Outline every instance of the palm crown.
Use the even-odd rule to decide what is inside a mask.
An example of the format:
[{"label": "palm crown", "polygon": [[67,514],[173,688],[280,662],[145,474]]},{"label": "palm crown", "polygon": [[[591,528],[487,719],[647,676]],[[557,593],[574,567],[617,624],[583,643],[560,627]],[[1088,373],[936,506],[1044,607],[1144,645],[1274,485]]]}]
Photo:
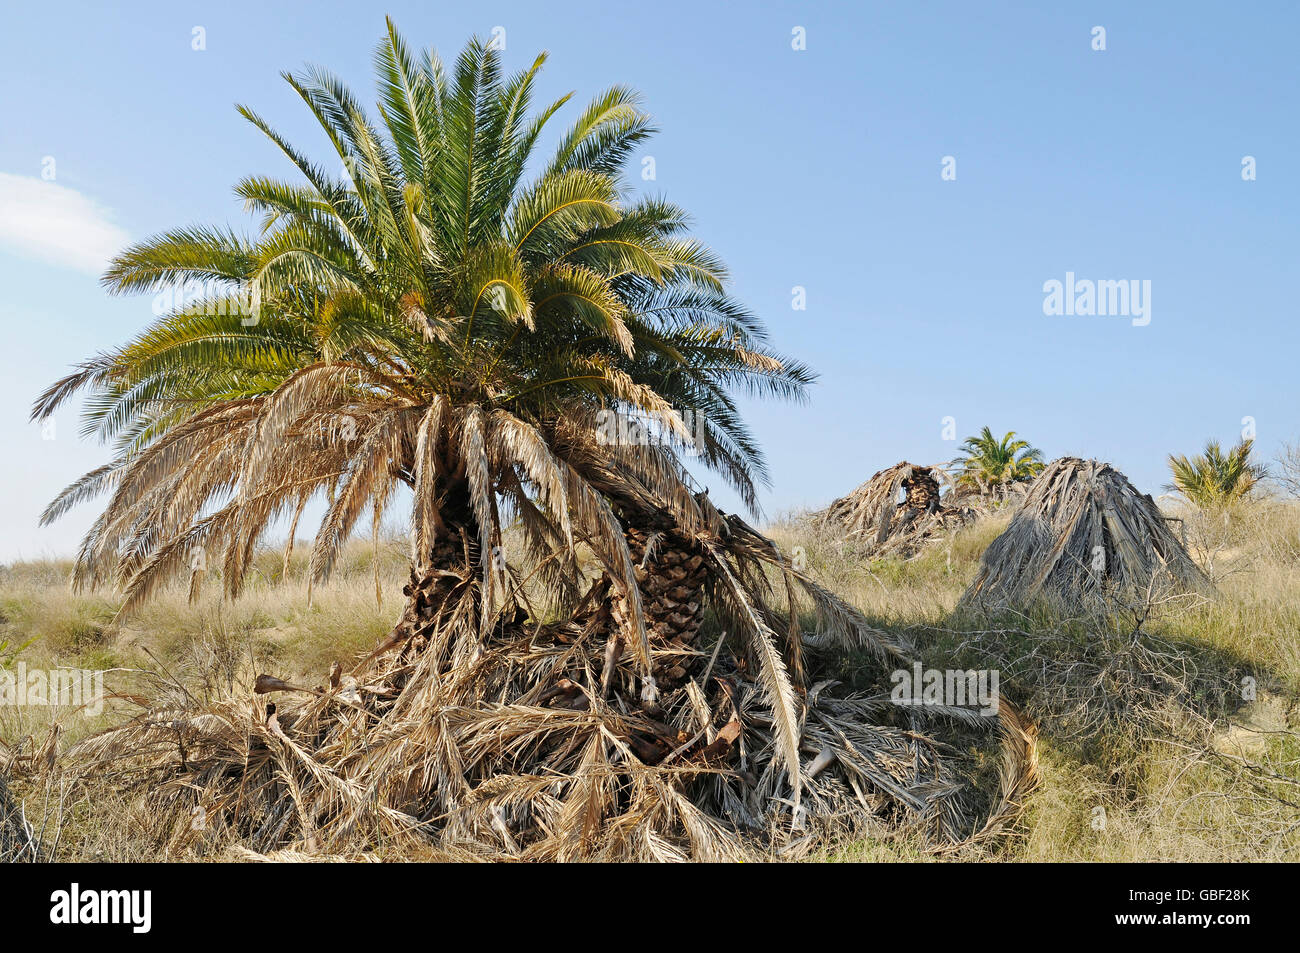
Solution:
[{"label": "palm crown", "polygon": [[1249,493],[1267,474],[1266,467],[1250,462],[1253,440],[1246,439],[1225,453],[1217,441],[1208,441],[1202,454],[1190,458],[1184,455],[1169,455],[1168,462],[1173,478],[1167,489],[1180,493],[1192,504],[1203,507],[1221,506],[1232,503]]},{"label": "palm crown", "polygon": [[[181,283],[201,283],[205,293],[164,315],[128,345],[82,364],[38,399],[32,416],[46,417],[77,391],[86,388],[85,431],[115,442],[117,457],[64,490],[43,515],[46,522],[94,494],[110,493],[109,503],[84,540],[75,581],[92,585],[111,578],[126,587],[128,610],[201,550],[223,550],[226,588],[237,595],[256,543],[274,521],[320,493],[330,501],[310,558],[313,578],[327,578],[341,545],[365,513],[377,521],[401,485],[412,489],[412,559],[426,565],[447,544],[482,562],[485,599],[502,590],[501,525],[512,517],[522,526],[530,557],[559,586],[572,577],[574,539],[585,540],[635,597],[633,567],[614,512],[620,504],[663,507],[687,530],[717,515],[694,493],[677,452],[684,439],[754,507],[764,459],[737,411],[735,391],[799,399],[812,374],[770,350],[761,324],[724,291],[725,268],[703,245],[685,235],[686,215],[665,199],[628,199],[618,178],[633,149],[654,131],[632,91],[612,87],[585,108],[534,177],[526,177],[542,130],[568,96],[530,116],[533,87],[545,55],[517,75],[503,75],[498,52],[472,40],[449,73],[434,54],[412,55],[391,23],[376,53],[380,125],[335,77],[316,69],[285,78],[315,115],[349,176],[336,180],[245,106],[239,110],[298,167],[301,184],[249,176],[235,190],[263,221],[256,239],[202,226],[172,231],[123,251],[103,279],[115,292],[157,292]],[[601,440],[600,416],[613,410],[647,417],[673,439],[622,444]],[[698,417],[690,430],[681,417],[685,407]]]},{"label": "palm crown", "polygon": [[989,427],[985,426],[978,435],[968,438],[962,445],[963,454],[952,462],[958,467],[958,483],[972,487],[978,487],[981,492],[987,492],[992,488],[1033,479],[1044,467],[1041,451],[1022,439],[1016,439],[1016,432],[1009,432],[999,441]]}]

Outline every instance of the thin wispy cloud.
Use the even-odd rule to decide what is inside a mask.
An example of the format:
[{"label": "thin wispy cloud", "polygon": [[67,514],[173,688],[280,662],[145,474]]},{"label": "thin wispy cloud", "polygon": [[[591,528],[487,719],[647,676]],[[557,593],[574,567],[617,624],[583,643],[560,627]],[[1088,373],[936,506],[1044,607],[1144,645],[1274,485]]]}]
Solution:
[{"label": "thin wispy cloud", "polygon": [[113,223],[108,209],[75,190],[40,178],[0,173],[0,247],[19,256],[68,268],[96,276],[102,273],[109,259],[128,242],[128,234]]}]

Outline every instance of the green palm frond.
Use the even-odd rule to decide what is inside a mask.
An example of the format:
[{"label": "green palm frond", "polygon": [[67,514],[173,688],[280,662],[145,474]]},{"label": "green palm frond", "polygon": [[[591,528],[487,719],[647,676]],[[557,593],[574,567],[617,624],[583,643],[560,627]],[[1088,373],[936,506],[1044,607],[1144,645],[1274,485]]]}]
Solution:
[{"label": "green palm frond", "polygon": [[1244,439],[1225,454],[1217,440],[1207,441],[1203,452],[1193,457],[1172,454],[1167,458],[1173,480],[1165,489],[1181,494],[1188,502],[1202,508],[1216,508],[1228,505],[1248,495],[1267,474],[1267,468],[1250,460],[1254,440]]},{"label": "green palm frond", "polygon": [[[108,504],[83,545],[78,580],[122,580],[134,606],[183,563],[181,544],[219,549],[232,595],[261,533],[313,494],[328,496],[327,516],[313,564],[315,578],[328,576],[337,548],[363,515],[381,510],[400,485],[416,493],[412,531],[417,554],[447,533],[447,519],[473,524],[478,547],[497,546],[503,512],[529,520],[531,546],[559,565],[573,565],[572,555],[553,550],[584,539],[617,579],[633,579],[609,499],[656,499],[687,526],[703,526],[683,455],[723,477],[753,509],[768,468],[736,402],[740,395],[802,400],[814,374],[770,348],[761,322],[726,292],[727,268],[689,233],[686,211],[661,197],[627,200],[621,178],[634,150],[655,131],[635,92],[613,86],[581,110],[550,156],[536,156],[543,132],[569,97],[533,111],[542,55],[512,74],[491,45],[472,39],[448,70],[434,53],[413,53],[390,22],[373,58],[379,86],[376,121],[340,79],[317,67],[283,75],[324,132],[333,155],[309,157],[249,106],[238,109],[298,170],[296,182],[250,175],[235,190],[260,223],[256,238],[204,226],[171,231],[131,247],[114,261],[103,279],[114,291],[163,292],[180,282],[200,286],[131,341],[82,365],[41,395],[32,412],[38,420],[83,394],[83,430],[116,446],[116,459],[70,486],[46,512],[51,519],[100,493]],[[602,411],[642,415],[666,436],[664,446],[602,446],[595,422]],[[482,576],[484,594],[503,580]]]},{"label": "green palm frond", "polygon": [[956,467],[959,484],[987,492],[995,488],[1005,488],[1012,484],[1031,481],[1044,469],[1043,453],[1023,439],[1017,439],[1015,432],[1008,432],[999,440],[986,425],[980,433],[967,439],[961,447],[962,453],[951,463]]}]

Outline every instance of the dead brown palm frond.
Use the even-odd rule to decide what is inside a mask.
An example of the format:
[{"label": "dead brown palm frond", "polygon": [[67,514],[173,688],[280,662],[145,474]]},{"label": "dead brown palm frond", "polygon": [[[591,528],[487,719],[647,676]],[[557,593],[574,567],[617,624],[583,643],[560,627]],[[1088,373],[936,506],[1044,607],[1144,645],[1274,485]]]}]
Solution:
[{"label": "dead brown palm frond", "polygon": [[904,636],[874,627],[860,611],[819,584],[807,573],[793,568],[774,543],[733,513],[725,519],[729,552],[749,565],[765,564],[781,572],[783,577],[794,582],[811,604],[817,621],[817,631],[804,637],[807,644],[817,648],[836,646],[849,649],[865,649],[882,661],[898,661],[914,654],[914,649]]},{"label": "dead brown palm frond", "polygon": [[969,844],[985,842],[1007,832],[1022,816],[1026,801],[1040,782],[1038,759],[1038,727],[1018,708],[1002,697],[998,707],[998,727],[1002,742],[1002,756],[999,768],[999,788],[995,803],[983,825],[960,844],[943,845],[935,850],[940,853],[952,853]]},{"label": "dead brown palm frond", "polygon": [[[116,574],[120,577],[130,573],[139,554],[122,556],[124,541],[131,538],[150,540],[184,525],[192,516],[190,509],[206,501],[204,495],[185,492],[197,481],[212,495],[231,483],[228,475],[213,474],[213,448],[243,443],[255,414],[255,402],[235,402],[200,412],[122,465],[110,501],[82,541],[72,581],[76,589],[94,587]],[[179,507],[175,497],[183,495],[190,507]],[[190,481],[183,477],[188,471],[193,474]]]},{"label": "dead brown palm frond", "polygon": [[[409,410],[399,410],[380,415],[373,419],[366,432],[359,437],[360,443],[317,533],[309,568],[311,580],[315,583],[323,582],[329,577],[340,550],[346,542],[367,504],[371,503],[381,512],[383,502],[391,492],[400,453],[401,438],[415,414]],[[250,536],[255,540],[261,527],[247,527]],[[232,572],[242,577],[237,567],[232,567]]]},{"label": "dead brown palm frond", "polygon": [[432,551],[438,519],[437,490],[439,443],[447,410],[447,400],[441,395],[435,395],[418,427],[414,466],[411,529],[411,564],[419,569],[424,567]]},{"label": "dead brown palm frond", "polygon": [[1120,472],[1102,462],[1060,457],[1038,476],[1005,532],[992,542],[981,559],[979,572],[963,597],[964,605],[1024,607],[1040,601],[1066,612],[1105,612],[1180,593],[1210,593],[1210,581],[1190,557],[1149,495],[1140,494]]},{"label": "dead brown palm frond", "polygon": [[[902,715],[883,697],[834,697],[826,680],[801,693],[790,679],[770,608],[756,600],[752,572],[784,565],[773,544],[739,520],[724,518],[727,534],[703,540],[721,609],[748,635],[735,658],[721,639],[710,652],[689,651],[691,678],[662,687],[652,705],[642,703],[643,665],[634,653],[610,662],[606,652],[618,592],[607,575],[564,621],[547,625],[501,620],[481,640],[472,570],[449,593],[433,623],[418,625],[358,666],[351,677],[331,676],[312,689],[263,674],[249,690],[203,708],[154,712],[81,742],[64,754],[64,769],[85,781],[101,773],[149,805],[170,851],[222,851],[230,844],[259,855],[353,855],[380,840],[446,856],[535,860],[718,860],[797,855],[835,838],[913,832],[938,848],[964,842],[972,829],[989,836],[1013,817],[1031,782],[1033,753],[1029,730],[1000,736],[1007,761],[1002,791],[988,820],[980,822],[954,747],[926,738],[916,717],[987,735],[988,722],[961,708]],[[826,593],[824,605],[837,610],[841,638],[869,642],[862,619]],[[676,650],[655,642],[649,664],[659,672]],[[607,663],[616,668],[608,697],[599,688]],[[903,646],[880,640],[881,654],[895,659]],[[208,820],[201,830],[192,829],[195,810]]]},{"label": "dead brown palm frond", "polygon": [[261,477],[283,449],[286,439],[306,414],[336,407],[350,385],[365,370],[354,366],[318,363],[298,370],[257,405],[258,411],[256,425],[252,433],[240,477],[240,485],[251,493],[262,483]]},{"label": "dead brown palm frond", "polygon": [[723,601],[744,632],[750,636],[750,643],[759,661],[759,680],[767,706],[772,715],[778,755],[788,774],[793,791],[795,810],[799,807],[801,784],[798,756],[801,720],[793,687],[784,661],[777,648],[778,638],[752,603],[750,595],[738,581],[726,559],[712,541],[702,538],[702,543],[719,574],[717,589],[723,596]]},{"label": "dead brown palm frond", "polygon": [[810,517],[815,525],[841,535],[865,556],[872,558],[893,555],[909,558],[915,555],[929,542],[974,520],[978,513],[967,498],[953,492],[941,497],[941,483],[952,485],[951,479],[941,466],[920,466],[903,461],[877,473],[850,493]]},{"label": "dead brown palm frond", "polygon": [[572,547],[573,530],[564,472],[565,464],[556,457],[543,436],[531,425],[499,409],[491,414],[492,445],[498,468],[503,470],[517,464],[537,491],[538,502],[554,514],[565,545]]},{"label": "dead brown palm frond", "polygon": [[74,506],[103,493],[113,487],[120,476],[124,461],[115,460],[83,475],[59,493],[47,506],[40,516],[41,525],[50,525]]}]

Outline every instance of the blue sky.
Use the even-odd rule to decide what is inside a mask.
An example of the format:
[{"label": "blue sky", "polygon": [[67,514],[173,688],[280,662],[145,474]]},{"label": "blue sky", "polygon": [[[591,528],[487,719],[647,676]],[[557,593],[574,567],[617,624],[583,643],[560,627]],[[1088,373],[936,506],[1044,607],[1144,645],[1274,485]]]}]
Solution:
[{"label": "blue sky", "polygon": [[[315,123],[277,74],[310,62],[331,68],[371,100],[370,56],[390,12],[409,41],[454,56],[469,35],[504,27],[508,63],[520,67],[547,48],[544,95],[576,90],[581,101],[614,82],[637,86],[663,132],[641,152],[655,158],[656,181],[630,184],[665,195],[693,211],[697,231],[733,268],[736,294],[766,319],[776,344],[822,373],[808,406],[752,405],[748,413],[769,454],[774,485],[762,500],[768,513],[824,503],[901,458],[928,463],[951,458],[957,441],[943,439],[943,418],[955,418],[958,439],[982,427],[1018,431],[1053,457],[1068,454],[1109,459],[1146,491],[1160,492],[1168,451],[1193,452],[1210,436],[1232,443],[1251,416],[1264,458],[1299,436],[1294,223],[1300,199],[1296,6],[1284,2],[1235,7],[1190,3],[848,3],[566,3],[154,3],[117,13],[94,4],[10,5],[0,37],[0,277],[5,345],[0,351],[0,439],[10,456],[0,474],[0,559],[71,552],[94,511],[86,506],[52,529],[37,529],[37,513],[59,488],[108,458],[105,448],[78,439],[75,414],[60,415],[52,439],[26,420],[32,398],[73,363],[125,339],[152,318],[150,298],[108,299],[95,272],[120,243],[189,222],[252,226],[230,189],[246,173],[290,174],[284,160],[233,108],[247,102],[320,159],[329,157]],[[1150,324],[1138,327],[1126,316],[1045,316],[1043,284],[1070,271],[1079,279],[1151,281]],[[1258,178],[1242,180],[1242,157],[1254,156]],[[792,309],[793,287],[806,288],[806,310]],[[955,157],[956,180],[941,178],[944,156]],[[193,27],[203,27],[207,49],[192,50]],[[1093,50],[1093,27],[1105,27],[1105,51]],[[806,50],[791,49],[794,27],[805,29]]]}]

